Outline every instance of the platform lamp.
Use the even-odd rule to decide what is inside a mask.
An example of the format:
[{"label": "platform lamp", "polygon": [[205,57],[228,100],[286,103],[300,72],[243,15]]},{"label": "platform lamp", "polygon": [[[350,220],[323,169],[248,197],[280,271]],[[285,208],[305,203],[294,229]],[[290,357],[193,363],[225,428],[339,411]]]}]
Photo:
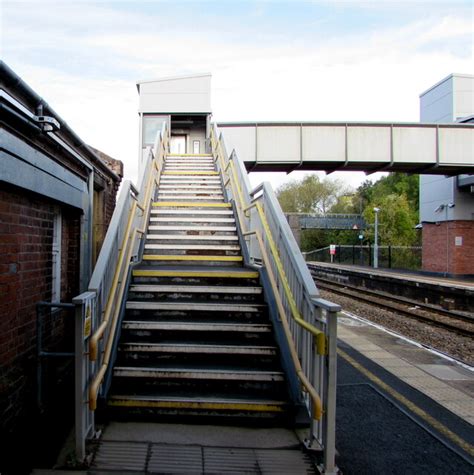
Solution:
[{"label": "platform lamp", "polygon": [[373,257],[373,266],[374,268],[378,268],[378,214],[381,208],[375,207],[374,206],[373,210],[375,213],[374,240]]},{"label": "platform lamp", "polygon": [[447,276],[449,272],[449,237],[448,216],[448,210],[449,208],[453,208],[455,207],[455,203],[451,202],[447,203],[443,203],[438,206],[434,211],[436,212],[440,212],[445,211],[446,233],[446,267],[445,276]]}]

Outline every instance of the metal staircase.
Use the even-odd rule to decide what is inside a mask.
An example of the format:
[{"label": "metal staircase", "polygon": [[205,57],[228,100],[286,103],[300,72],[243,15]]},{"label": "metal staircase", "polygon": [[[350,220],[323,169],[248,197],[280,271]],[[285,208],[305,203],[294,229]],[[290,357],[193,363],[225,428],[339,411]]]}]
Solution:
[{"label": "metal staircase", "polygon": [[137,188],[128,180],[124,183],[87,291],[75,298],[76,314],[75,324],[76,412],[75,435],[77,460],[85,460],[86,441],[95,437],[95,412],[100,401],[114,417],[164,420],[170,417],[248,421],[270,425],[290,422],[303,415],[310,421],[306,446],[319,452],[324,474],[336,473],[335,456],[336,320],[340,307],[321,298],[270,185],[265,183],[252,190],[243,163],[234,152],[228,154],[215,125],[209,128],[208,143],[211,155],[170,155],[170,130],[165,122],[152,147],[146,151]]},{"label": "metal staircase", "polygon": [[289,416],[289,404],[285,380],[261,287],[258,282],[258,271],[244,268],[233,208],[225,199],[223,185],[212,155],[167,155],[150,216],[142,261],[133,271],[126,307],[108,404],[115,416],[125,418],[158,416],[160,420],[170,415],[234,417],[280,420]]}]

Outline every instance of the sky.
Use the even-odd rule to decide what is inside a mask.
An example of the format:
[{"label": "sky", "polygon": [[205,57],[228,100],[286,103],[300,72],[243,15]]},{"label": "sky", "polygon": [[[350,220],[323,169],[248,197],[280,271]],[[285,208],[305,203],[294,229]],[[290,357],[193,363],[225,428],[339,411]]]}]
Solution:
[{"label": "sky", "polygon": [[[354,121],[417,122],[419,118],[419,94],[451,73],[473,73],[474,6],[472,1],[442,0],[316,1],[183,1],[151,0],[122,1],[42,0],[34,1],[0,0],[0,57],[39,94],[43,97],[83,140],[124,163],[125,177],[136,181],[138,165],[138,95],[135,81],[200,72],[212,72],[212,110],[214,121]],[[276,187],[289,179],[301,179],[302,171],[289,174],[252,174],[253,185],[269,178]],[[367,178],[363,173],[338,172],[331,175],[355,187]],[[368,177],[373,180],[381,175],[375,174]]]}]

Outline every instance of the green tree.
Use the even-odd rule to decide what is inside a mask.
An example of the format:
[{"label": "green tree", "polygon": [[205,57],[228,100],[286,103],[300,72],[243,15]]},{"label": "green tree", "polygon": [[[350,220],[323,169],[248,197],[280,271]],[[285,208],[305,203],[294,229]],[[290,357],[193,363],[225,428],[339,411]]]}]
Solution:
[{"label": "green tree", "polygon": [[293,180],[279,187],[276,192],[279,201],[282,208],[285,213],[311,213],[326,214],[337,201],[340,196],[344,194],[345,188],[344,184],[338,180],[320,179],[316,174],[306,175],[302,180]]}]

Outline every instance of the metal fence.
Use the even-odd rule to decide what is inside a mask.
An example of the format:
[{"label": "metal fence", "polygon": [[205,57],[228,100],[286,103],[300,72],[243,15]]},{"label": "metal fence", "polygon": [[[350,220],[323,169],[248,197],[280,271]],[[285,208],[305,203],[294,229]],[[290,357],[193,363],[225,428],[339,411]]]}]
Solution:
[{"label": "metal fence", "polygon": [[236,210],[239,231],[245,242],[243,252],[246,263],[259,268],[273,320],[276,335],[285,363],[289,369],[290,389],[306,406],[311,416],[311,431],[308,438],[308,446],[322,448],[324,455],[324,473],[336,473],[335,458],[336,351],[337,314],[341,307],[321,298],[270,184],[265,183],[251,191],[245,166],[233,151],[229,157],[223,139],[215,126],[211,132],[212,150],[223,177],[227,198],[233,202]]},{"label": "metal fence", "polygon": [[[302,252],[306,261],[314,261],[328,263],[333,262],[348,265],[373,266],[374,249],[372,245],[367,245],[363,246],[357,245],[335,245],[335,254],[331,256],[329,246],[308,252]],[[378,246],[378,267],[382,268],[406,270],[421,270],[422,266],[422,246]]]}]

